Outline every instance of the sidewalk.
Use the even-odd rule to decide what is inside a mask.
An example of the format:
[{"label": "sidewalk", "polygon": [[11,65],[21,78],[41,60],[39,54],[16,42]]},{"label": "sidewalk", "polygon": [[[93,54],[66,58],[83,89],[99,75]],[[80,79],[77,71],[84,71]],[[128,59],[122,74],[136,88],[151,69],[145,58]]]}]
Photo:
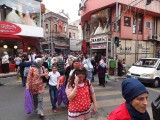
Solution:
[{"label": "sidewalk", "polygon": [[15,76],[17,75],[17,72],[10,72],[6,74],[4,73],[0,73],[0,78],[3,78]]}]

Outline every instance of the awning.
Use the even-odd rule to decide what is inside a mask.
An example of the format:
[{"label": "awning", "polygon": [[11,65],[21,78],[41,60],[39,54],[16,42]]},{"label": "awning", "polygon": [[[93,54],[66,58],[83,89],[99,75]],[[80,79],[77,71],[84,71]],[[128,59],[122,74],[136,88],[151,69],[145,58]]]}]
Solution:
[{"label": "awning", "polygon": [[22,42],[33,43],[34,44],[44,40],[43,38],[29,37],[22,36],[16,35],[10,35],[0,34],[0,40],[7,40],[18,41]]},{"label": "awning", "polygon": [[[69,44],[65,43],[67,42],[61,41],[53,41],[54,45],[55,43],[55,49],[57,47],[69,47]],[[62,48],[62,49],[63,49],[64,48]]]}]

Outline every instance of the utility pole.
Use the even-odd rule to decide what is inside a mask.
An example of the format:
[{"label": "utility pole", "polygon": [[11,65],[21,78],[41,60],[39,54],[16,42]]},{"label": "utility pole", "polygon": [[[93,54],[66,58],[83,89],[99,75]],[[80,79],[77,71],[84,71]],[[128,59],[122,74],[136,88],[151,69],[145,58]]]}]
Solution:
[{"label": "utility pole", "polygon": [[[116,0],[116,15],[115,20],[116,18],[115,23],[115,29],[116,35],[118,38],[117,34],[118,36],[118,17],[119,19],[118,10],[118,0]],[[118,45],[114,44],[114,57],[115,63],[116,65],[117,55],[117,46]],[[117,67],[115,67],[114,74],[115,75],[116,75],[116,71]],[[115,38],[115,37],[114,36],[114,38]]]}]

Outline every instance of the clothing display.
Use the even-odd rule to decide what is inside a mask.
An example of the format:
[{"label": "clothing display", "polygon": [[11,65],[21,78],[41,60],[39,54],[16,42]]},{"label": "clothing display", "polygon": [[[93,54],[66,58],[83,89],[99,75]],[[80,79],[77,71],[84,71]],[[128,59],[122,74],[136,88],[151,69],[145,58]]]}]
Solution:
[{"label": "clothing display", "polygon": [[8,14],[5,21],[13,23],[16,23],[21,24],[22,23],[20,17],[16,14],[15,9],[12,9],[12,11],[8,13]]},{"label": "clothing display", "polygon": [[106,26],[104,28],[102,33],[106,33],[110,31],[110,27],[107,26],[107,23]]},{"label": "clothing display", "polygon": [[103,29],[100,22],[99,21],[99,25],[95,31],[94,35],[99,34],[101,34],[103,31]]},{"label": "clothing display", "polygon": [[26,12],[25,16],[24,17],[22,23],[23,21],[23,24],[34,26],[36,26],[36,23],[35,25],[34,21],[30,16],[29,12]]}]

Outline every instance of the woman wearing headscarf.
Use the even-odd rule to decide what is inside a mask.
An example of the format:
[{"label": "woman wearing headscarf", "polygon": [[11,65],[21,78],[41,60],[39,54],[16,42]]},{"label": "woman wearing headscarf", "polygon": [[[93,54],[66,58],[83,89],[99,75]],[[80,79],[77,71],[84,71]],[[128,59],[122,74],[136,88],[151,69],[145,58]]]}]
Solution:
[{"label": "woman wearing headscarf", "polygon": [[36,58],[30,69],[27,77],[26,88],[26,89],[30,89],[31,92],[33,96],[34,105],[34,109],[36,113],[37,112],[39,116],[40,117],[44,117],[43,110],[43,98],[44,88],[44,84],[42,78],[43,76],[47,77],[47,73],[46,70],[44,74],[42,71],[42,64],[43,62],[41,58]]},{"label": "woman wearing headscarf", "polygon": [[7,52],[5,51],[3,52],[2,63],[2,69],[3,73],[9,73],[9,56]]},{"label": "woman wearing headscarf", "polygon": [[146,109],[148,104],[148,100],[147,100],[149,92],[148,94],[148,92],[142,83],[136,79],[130,78],[128,78],[122,82],[122,94],[124,98],[126,101],[127,102],[123,103],[114,110],[109,114],[108,120],[150,120],[149,114],[148,113]]}]

